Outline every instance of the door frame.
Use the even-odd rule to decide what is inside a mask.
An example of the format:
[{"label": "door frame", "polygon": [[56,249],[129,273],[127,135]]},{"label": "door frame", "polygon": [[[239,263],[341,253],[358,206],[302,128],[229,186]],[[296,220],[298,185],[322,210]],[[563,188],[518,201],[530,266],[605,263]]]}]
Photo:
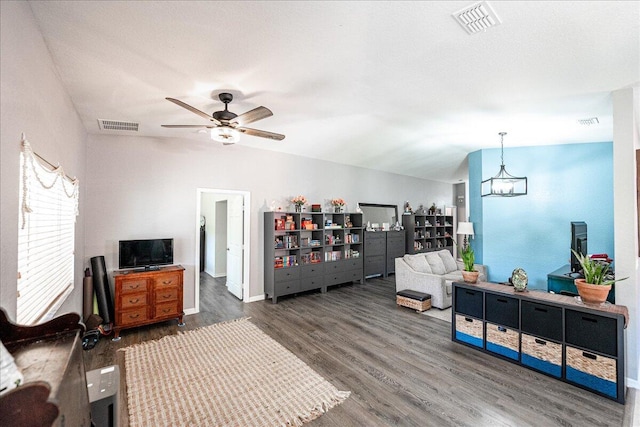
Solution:
[{"label": "door frame", "polygon": [[[249,302],[250,266],[250,205],[250,192],[246,191],[206,188],[196,188],[196,213],[194,223],[195,237],[195,261],[194,265],[199,265],[200,259],[200,223],[202,194],[207,193],[234,195],[239,195],[243,197],[243,280],[242,286],[243,292],[243,302]],[[195,308],[196,312],[200,312],[200,293],[199,289],[200,285],[200,274],[199,268],[195,275]]]}]

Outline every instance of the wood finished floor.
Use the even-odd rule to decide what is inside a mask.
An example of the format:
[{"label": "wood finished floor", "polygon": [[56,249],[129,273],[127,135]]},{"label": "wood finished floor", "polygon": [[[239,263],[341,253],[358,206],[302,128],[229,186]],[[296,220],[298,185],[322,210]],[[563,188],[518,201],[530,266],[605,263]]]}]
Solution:
[{"label": "wood finished floor", "polygon": [[[227,292],[223,281],[201,274],[200,313],[185,317],[186,326],[180,329],[175,321],[123,331],[119,343],[104,336],[94,349],[83,353],[87,371],[118,363],[121,372],[120,427],[128,426],[123,352],[117,350],[133,344],[239,317],[250,316],[252,322],[295,354],[339,389],[351,391],[351,397],[308,425],[318,427],[381,426],[632,426],[635,390],[629,389],[625,406],[578,388],[450,341],[450,323],[417,313],[412,310],[396,306],[394,277],[370,279],[365,283],[334,287],[324,294],[313,292],[279,300],[278,305],[265,301],[244,304]],[[170,369],[157,375],[170,373]]]}]

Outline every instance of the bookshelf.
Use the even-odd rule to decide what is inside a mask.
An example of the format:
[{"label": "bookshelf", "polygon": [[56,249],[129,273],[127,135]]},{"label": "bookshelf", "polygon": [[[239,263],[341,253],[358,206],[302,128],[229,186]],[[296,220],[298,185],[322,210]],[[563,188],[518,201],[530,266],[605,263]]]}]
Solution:
[{"label": "bookshelf", "polygon": [[364,278],[363,262],[364,236],[363,217],[361,213],[290,212],[264,212],[264,268],[265,276],[264,283],[266,296],[276,303],[279,297],[316,289],[326,292],[328,286],[357,281],[363,282]]},{"label": "bookshelf", "polygon": [[455,215],[428,214],[430,213],[420,214],[413,213],[402,215],[402,223],[405,230],[406,242],[406,254],[412,254],[447,249],[455,256],[453,241],[455,234]]}]

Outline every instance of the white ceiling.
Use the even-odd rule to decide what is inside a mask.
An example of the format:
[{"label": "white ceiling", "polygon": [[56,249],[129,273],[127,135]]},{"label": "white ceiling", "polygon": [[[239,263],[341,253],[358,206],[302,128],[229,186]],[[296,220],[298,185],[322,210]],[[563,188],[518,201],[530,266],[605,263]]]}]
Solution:
[{"label": "white ceiling", "polygon": [[[266,1],[29,1],[59,73],[89,133],[115,133],[99,130],[97,119],[140,122],[138,136],[207,140],[209,136],[192,129],[165,129],[160,124],[204,124],[206,120],[164,99],[171,96],[209,113],[223,108],[216,95],[227,90],[236,96],[229,109],[239,114],[264,104],[275,116],[250,124],[254,127],[287,135],[283,142],[243,135],[239,144],[446,182],[466,179],[465,158],[473,150],[500,147],[498,132],[506,130],[505,147],[612,141],[611,91],[640,83],[640,1],[489,2],[503,23],[482,33],[468,35],[451,16],[474,1],[409,2],[323,1],[312,2]],[[581,127],[576,120],[598,116],[600,124]]]}]

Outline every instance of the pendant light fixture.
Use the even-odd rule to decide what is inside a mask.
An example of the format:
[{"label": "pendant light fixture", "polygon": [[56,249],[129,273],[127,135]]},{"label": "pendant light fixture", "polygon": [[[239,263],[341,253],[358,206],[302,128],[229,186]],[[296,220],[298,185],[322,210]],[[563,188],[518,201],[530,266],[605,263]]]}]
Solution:
[{"label": "pendant light fixture", "polygon": [[511,175],[507,172],[504,164],[503,141],[506,132],[500,132],[499,134],[501,138],[501,165],[499,173],[493,177],[483,181],[482,182],[481,197],[494,196],[509,197],[525,195],[527,194],[527,177],[516,177]]}]

